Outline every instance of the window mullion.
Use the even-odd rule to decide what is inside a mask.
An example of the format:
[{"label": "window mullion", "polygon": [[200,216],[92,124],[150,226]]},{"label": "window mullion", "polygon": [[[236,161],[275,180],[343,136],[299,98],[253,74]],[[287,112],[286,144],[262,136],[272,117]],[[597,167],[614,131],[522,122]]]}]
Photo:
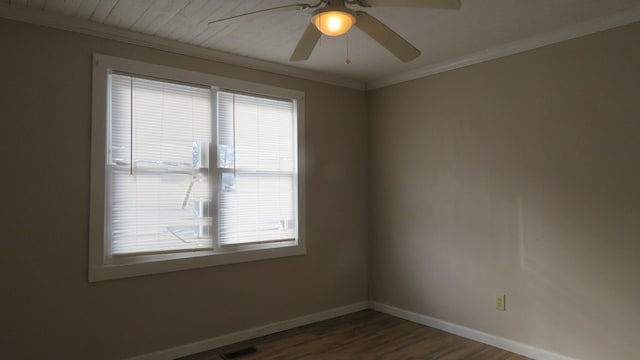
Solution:
[{"label": "window mullion", "polygon": [[209,147],[210,154],[209,159],[209,167],[211,182],[211,192],[210,213],[212,217],[211,228],[211,235],[213,239],[212,243],[215,250],[220,248],[218,223],[219,209],[218,199],[219,195],[222,172],[218,165],[219,157],[220,159],[219,149],[218,126],[219,116],[218,89],[214,87],[211,87],[211,119],[212,123],[211,130],[212,131],[211,138],[212,140]]}]

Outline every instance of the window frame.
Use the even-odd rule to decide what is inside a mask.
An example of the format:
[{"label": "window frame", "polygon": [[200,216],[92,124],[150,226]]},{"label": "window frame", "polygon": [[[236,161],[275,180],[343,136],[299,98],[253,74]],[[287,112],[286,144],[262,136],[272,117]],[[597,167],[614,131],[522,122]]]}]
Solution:
[{"label": "window frame", "polygon": [[[302,91],[283,88],[150,63],[94,53],[93,58],[91,157],[89,248],[89,259],[88,280],[91,282],[213,266],[306,254],[305,228],[304,109],[304,95]],[[292,241],[219,246],[214,238],[214,249],[158,254],[150,254],[112,257],[109,252],[108,223],[107,173],[108,109],[109,98],[108,77],[111,72],[129,73],[135,76],[142,76],[211,87],[213,99],[216,91],[230,91],[275,98],[292,99],[297,117],[296,126],[297,148],[296,154],[297,171],[295,184],[298,202],[294,202],[297,216],[297,239]],[[212,104],[213,108],[217,108],[217,102]],[[212,117],[212,122],[217,123],[216,119]],[[218,196],[214,190],[214,199]]]}]

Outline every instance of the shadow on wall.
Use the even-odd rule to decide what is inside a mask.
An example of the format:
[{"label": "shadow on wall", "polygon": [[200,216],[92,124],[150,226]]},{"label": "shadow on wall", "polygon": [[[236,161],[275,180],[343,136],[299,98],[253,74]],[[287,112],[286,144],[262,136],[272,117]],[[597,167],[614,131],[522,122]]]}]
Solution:
[{"label": "shadow on wall", "polygon": [[[590,340],[604,350],[613,345],[630,354],[637,350],[637,327],[640,322],[640,312],[634,310],[638,296],[634,278],[640,244],[630,235],[639,231],[630,228],[634,221],[624,219],[634,215],[633,210],[623,203],[617,204],[589,203],[589,197],[577,197],[571,200],[569,192],[555,196],[541,193],[526,200],[519,198],[516,202],[520,266],[527,278],[522,299],[531,343],[553,344],[560,347],[564,344],[575,344],[568,352],[579,355],[583,350],[575,345],[584,341],[584,337],[570,338],[573,334],[557,331],[565,323],[580,328],[591,336]],[[549,303],[554,304],[553,310],[544,305]]]}]

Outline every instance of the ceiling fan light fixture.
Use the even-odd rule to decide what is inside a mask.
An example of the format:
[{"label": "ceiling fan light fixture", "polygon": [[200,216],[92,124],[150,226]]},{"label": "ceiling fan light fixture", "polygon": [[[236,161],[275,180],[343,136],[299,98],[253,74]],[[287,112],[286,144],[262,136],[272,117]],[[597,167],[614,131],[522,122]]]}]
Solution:
[{"label": "ceiling fan light fixture", "polygon": [[316,12],[312,18],[312,22],[321,33],[330,36],[339,36],[349,31],[356,21],[356,17],[351,12],[332,10],[327,11]]}]

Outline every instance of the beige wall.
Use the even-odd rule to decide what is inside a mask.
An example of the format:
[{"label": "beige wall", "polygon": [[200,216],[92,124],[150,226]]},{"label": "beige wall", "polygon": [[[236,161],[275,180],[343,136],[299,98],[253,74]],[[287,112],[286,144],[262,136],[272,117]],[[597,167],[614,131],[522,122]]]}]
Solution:
[{"label": "beige wall", "polygon": [[[640,339],[640,50],[640,24],[636,24],[375,91],[368,94],[368,107],[371,124],[371,224],[372,238],[371,299],[581,359],[638,359]],[[494,311],[494,294],[506,293],[507,312]]]},{"label": "beige wall", "polygon": [[[0,117],[2,165],[1,263],[0,359],[116,359],[158,350],[352,303],[367,300],[367,187],[367,143],[364,92],[357,91],[240,68],[62,31],[0,19]],[[129,58],[301,90],[306,93],[307,235],[308,255],[94,283],[87,282],[90,139],[91,56],[93,52]]]},{"label": "beige wall", "polygon": [[[0,358],[115,359],[154,351],[367,299],[367,261],[372,261],[369,279],[371,299],[582,359],[634,359],[640,342],[640,286],[640,166],[640,47],[634,45],[640,37],[640,23],[388,88],[364,93],[6,20],[0,20],[0,150],[3,154],[0,279],[3,287],[0,315]],[[308,255],[88,284],[87,277],[90,141],[91,53],[97,52],[302,90],[306,92],[307,196]],[[495,293],[507,294],[507,312],[493,311]],[[368,229],[371,233],[371,259],[366,259]]]}]

